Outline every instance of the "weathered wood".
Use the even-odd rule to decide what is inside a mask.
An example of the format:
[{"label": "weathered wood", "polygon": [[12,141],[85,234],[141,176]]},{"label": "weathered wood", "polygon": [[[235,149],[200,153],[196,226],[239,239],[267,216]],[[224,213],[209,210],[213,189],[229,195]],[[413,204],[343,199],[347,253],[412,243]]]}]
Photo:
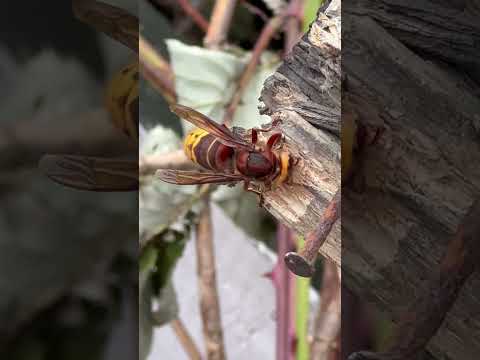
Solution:
[{"label": "weathered wood", "polygon": [[316,21],[312,23],[309,31],[296,45],[275,74],[267,79],[261,96],[266,108],[262,112],[269,115],[286,110],[295,111],[307,121],[318,128],[331,132],[338,135],[340,131],[341,103],[341,53],[341,38],[339,2],[334,0],[325,13],[332,13],[334,17],[328,17],[320,12]]},{"label": "weathered wood", "polygon": [[[333,1],[324,14],[320,13],[307,34],[295,45],[290,54],[277,72],[266,80],[261,98],[265,105],[261,112],[282,121],[280,126],[285,136],[284,146],[298,162],[292,166],[291,183],[265,193],[265,208],[278,219],[299,233],[306,233],[315,229],[323,211],[341,184],[340,151],[340,141],[338,136],[340,127],[341,82],[340,59],[340,12],[339,1]],[[340,225],[337,223],[327,241],[322,248],[321,253],[340,265]]]},{"label": "weathered wood", "polygon": [[396,0],[383,0],[379,1],[367,0],[356,0],[350,3],[344,10],[347,14],[365,15],[369,16],[377,21],[389,31],[398,40],[422,53],[427,54],[454,64],[463,66],[467,69],[474,71],[480,67],[480,22],[475,11],[477,5],[476,0],[471,0],[468,9],[464,11],[465,4],[451,1],[440,4],[436,1]]},{"label": "weathered wood", "polygon": [[[370,18],[351,15],[343,25],[343,37],[347,46],[343,48],[343,71],[348,75],[349,91],[374,105],[384,122],[385,131],[375,145],[366,150],[362,172],[365,184],[363,193],[347,188],[342,191],[342,260],[343,279],[353,290],[378,306],[394,319],[426,284],[426,279],[438,265],[447,243],[474,199],[480,194],[480,100],[431,62],[425,62]],[[480,333],[474,330],[480,328],[480,318],[475,316],[480,308],[480,299],[476,290],[480,285],[480,275],[474,274],[468,281],[440,330],[428,345],[428,350],[438,359],[476,359],[480,350]]]}]

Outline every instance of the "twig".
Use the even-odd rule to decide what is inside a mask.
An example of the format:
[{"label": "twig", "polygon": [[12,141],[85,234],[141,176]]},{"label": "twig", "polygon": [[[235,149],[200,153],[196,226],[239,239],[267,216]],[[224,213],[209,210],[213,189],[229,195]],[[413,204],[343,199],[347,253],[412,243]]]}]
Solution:
[{"label": "twig", "polygon": [[321,296],[321,301],[315,321],[313,337],[311,345],[311,360],[326,360],[331,359],[336,352],[339,345],[337,342],[340,334],[341,322],[341,287],[339,273],[336,264],[326,258],[324,261],[324,270],[322,282],[322,287],[320,292]]},{"label": "twig", "polygon": [[204,204],[196,231],[197,270],[199,281],[200,305],[207,356],[208,360],[220,360],[225,359],[225,353],[223,339],[223,333],[221,324],[220,307],[218,299],[218,293],[216,285],[216,277],[212,228],[211,219],[211,213],[209,199],[205,199]]},{"label": "twig", "polygon": [[174,77],[173,72],[168,63],[141,35],[139,38],[139,58],[140,70],[142,74],[156,90],[160,92],[168,103],[172,104],[176,102],[176,93],[174,83]]},{"label": "twig", "polygon": [[243,6],[249,11],[253,14],[258,16],[265,22],[267,22],[269,20],[269,16],[262,10],[258,7],[250,3],[246,0],[241,0],[241,5]]},{"label": "twig", "polygon": [[314,269],[314,263],[321,247],[326,240],[335,222],[341,215],[341,191],[339,188],[322,215],[319,225],[314,231],[307,235],[305,245],[299,253],[294,252],[290,252],[285,255],[285,261],[289,269],[298,276],[309,277],[313,275]]},{"label": "twig", "polygon": [[107,155],[130,153],[131,149],[123,134],[119,134],[109,121],[106,111],[102,109],[97,109],[81,113],[67,113],[53,116],[47,119],[35,116],[27,120],[19,120],[0,126],[0,168],[2,172],[8,170],[15,170],[19,168],[36,167],[41,156],[46,153],[67,153],[88,154],[99,153]]},{"label": "twig", "polygon": [[227,38],[228,32],[233,15],[237,0],[216,0],[212,15],[210,19],[210,24],[206,35],[204,39],[204,44],[206,48],[215,49],[220,47]]},{"label": "twig", "polygon": [[480,199],[477,199],[472,205],[449,244],[440,266],[433,275],[423,294],[415,299],[402,317],[393,343],[389,350],[383,353],[359,352],[351,355],[348,360],[392,360],[413,359],[421,352],[440,327],[448,312],[451,308],[464,284],[470,276],[479,266],[478,260],[480,256]]},{"label": "twig", "polygon": [[209,23],[203,15],[191,4],[189,0],[178,0],[178,3],[183,10],[192,20],[198,27],[206,33],[208,31],[209,27]]},{"label": "twig", "polygon": [[286,20],[285,29],[285,51],[284,55],[288,54],[292,50],[293,46],[297,43],[301,35],[302,17],[301,15],[303,11],[303,0],[290,0],[289,10],[293,16],[291,16]]},{"label": "twig", "polygon": [[139,27],[139,23],[138,18],[134,16],[122,9],[102,2],[91,0],[73,0],[72,3],[73,12],[78,19],[92,26],[97,30],[102,32],[125,45],[137,53],[138,53]]},{"label": "twig", "polygon": [[158,155],[140,156],[139,163],[139,174],[144,175],[155,172],[156,170],[165,168],[166,169],[184,169],[194,164],[187,158],[183,149],[181,150],[176,150],[169,153]]},{"label": "twig", "polygon": [[270,42],[273,36],[283,24],[287,15],[286,11],[281,14],[271,19],[264,27],[255,45],[249,62],[243,72],[238,83],[234,94],[227,108],[223,119],[223,123],[228,126],[231,124],[235,112],[240,102],[244,92],[249,82],[254,74],[262,53],[266,48]]},{"label": "twig", "polygon": [[173,329],[183,348],[188,355],[191,360],[201,360],[201,355],[199,350],[188,331],[181,320],[178,318],[170,322]]},{"label": "twig", "polygon": [[292,249],[290,240],[291,234],[290,230],[282,224],[278,223],[276,240],[278,260],[272,271],[265,275],[270,278],[275,288],[276,302],[276,360],[289,360],[294,351],[295,335],[293,327],[294,321],[294,313],[292,283],[292,275],[288,272],[284,263],[281,259],[285,253]]}]

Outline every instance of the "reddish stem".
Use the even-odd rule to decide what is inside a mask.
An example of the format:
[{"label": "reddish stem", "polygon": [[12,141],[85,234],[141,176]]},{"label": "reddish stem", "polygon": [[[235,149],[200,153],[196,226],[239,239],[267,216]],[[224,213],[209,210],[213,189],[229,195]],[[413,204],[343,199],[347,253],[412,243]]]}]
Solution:
[{"label": "reddish stem", "polygon": [[179,5],[181,6],[183,10],[192,20],[202,31],[206,33],[207,32],[209,27],[209,23],[203,15],[187,0],[178,0]]},{"label": "reddish stem", "polygon": [[275,288],[276,292],[276,360],[294,360],[295,339],[294,320],[293,291],[294,277],[287,269],[284,262],[281,260],[286,252],[292,250],[290,238],[292,235],[290,229],[279,223],[277,233],[277,250],[278,260],[272,272],[269,274]]}]

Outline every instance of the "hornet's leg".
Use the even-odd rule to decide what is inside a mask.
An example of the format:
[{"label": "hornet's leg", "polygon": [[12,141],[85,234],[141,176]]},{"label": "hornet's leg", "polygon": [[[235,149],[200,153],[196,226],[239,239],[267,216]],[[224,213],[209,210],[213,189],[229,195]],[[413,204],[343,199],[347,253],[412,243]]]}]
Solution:
[{"label": "hornet's leg", "polygon": [[263,193],[262,192],[251,187],[250,186],[250,180],[247,180],[247,178],[244,182],[244,190],[247,191],[252,192],[258,195],[259,197],[259,206],[262,207],[263,207],[264,201]]}]

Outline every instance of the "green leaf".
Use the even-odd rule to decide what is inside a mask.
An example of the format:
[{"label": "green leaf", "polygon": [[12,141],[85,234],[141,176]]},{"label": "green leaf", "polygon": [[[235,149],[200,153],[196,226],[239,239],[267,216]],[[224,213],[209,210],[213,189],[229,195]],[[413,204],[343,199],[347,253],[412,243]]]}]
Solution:
[{"label": "green leaf", "polygon": [[173,286],[172,281],[169,280],[162,290],[160,296],[156,298],[156,309],[152,315],[156,326],[161,326],[168,323],[177,318],[178,314],[178,304],[175,290]]},{"label": "green leaf", "polygon": [[[142,184],[139,196],[139,229],[140,239],[142,244],[164,231],[173,223],[177,222],[177,218],[180,218],[190,209],[188,208],[183,211],[179,211],[179,207],[184,203],[188,203],[195,192],[195,186],[179,186],[165,183],[152,177],[145,180]],[[173,130],[161,126],[157,126],[148,132],[140,147],[140,156],[158,155],[170,152],[178,149],[181,145],[180,139]]]},{"label": "green leaf", "polygon": [[153,283],[153,287],[155,294],[159,295],[164,287],[170,279],[174,266],[178,259],[182,254],[185,246],[186,240],[185,236],[188,235],[184,232],[178,232],[171,230],[169,230],[160,236],[159,234],[160,240],[155,239],[154,242],[158,254],[156,262],[156,270],[152,278]]},{"label": "green leaf", "polygon": [[[193,108],[208,116],[215,121],[221,121],[226,107],[235,91],[239,78],[250,57],[250,53],[243,52],[236,54],[223,51],[205,49],[200,47],[187,45],[177,40],[171,39],[166,41],[175,77],[175,84],[179,103]],[[260,115],[258,111],[258,99],[265,79],[275,71],[280,62],[279,58],[271,52],[265,52],[261,59],[261,63],[245,90],[241,103],[236,112],[233,123],[234,125],[249,128],[271,121],[268,116]],[[191,125],[184,122],[185,129],[190,129]]]},{"label": "green leaf", "polygon": [[143,252],[140,257],[139,264],[139,268],[140,272],[154,271],[153,270],[157,262],[158,256],[158,250],[153,246],[147,246],[147,247]]},{"label": "green leaf", "polygon": [[140,273],[139,290],[139,360],[145,360],[149,354],[151,345],[154,322],[151,309],[152,307],[152,288],[149,273]]}]

